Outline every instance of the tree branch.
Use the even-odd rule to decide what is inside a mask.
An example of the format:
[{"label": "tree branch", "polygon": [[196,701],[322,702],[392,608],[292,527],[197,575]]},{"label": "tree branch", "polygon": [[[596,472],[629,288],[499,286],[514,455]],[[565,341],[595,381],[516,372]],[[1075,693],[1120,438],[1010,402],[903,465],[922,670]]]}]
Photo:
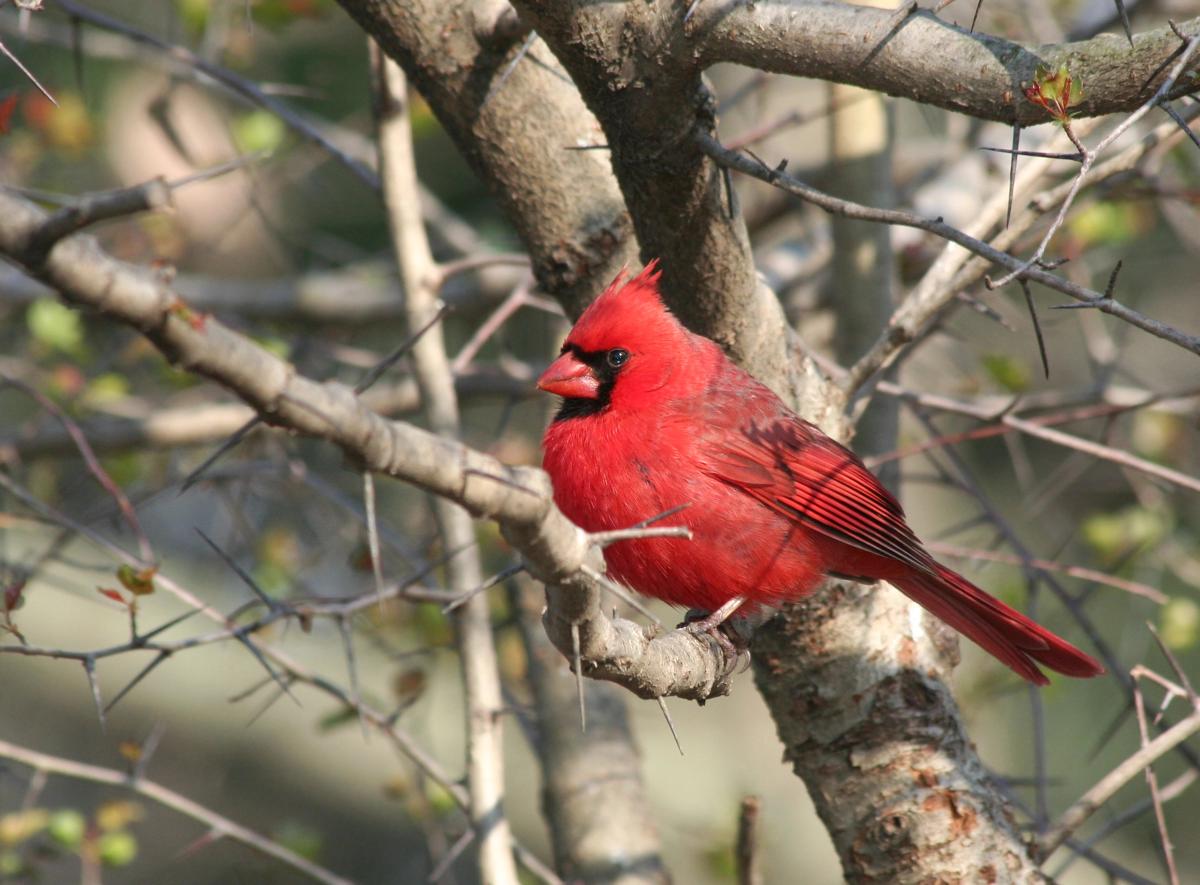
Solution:
[{"label": "tree branch", "polygon": [[207,827],[214,839],[226,838],[244,845],[278,861],[313,880],[332,885],[350,885],[349,881],[297,854],[286,847],[227,818],[174,791],[136,775],[49,755],[0,740],[0,756],[31,767],[36,771],[104,784],[126,789],[179,813]]},{"label": "tree branch", "polygon": [[516,54],[519,40],[508,30],[496,31],[496,6],[480,0],[452,0],[440,3],[394,3],[383,0],[339,0],[344,8],[402,67],[515,226],[529,252],[539,285],[561,301],[569,314],[576,315],[623,266],[636,260],[637,253],[629,218],[606,158],[590,151],[564,151],[564,146],[593,141],[596,125],[572,83],[552,57],[537,47],[508,73],[502,85],[492,88]]},{"label": "tree branch", "polygon": [[[454,624],[465,694],[466,761],[470,823],[476,834],[482,880],[489,885],[518,885],[511,831],[504,809],[503,704],[488,600],[485,594],[476,594],[455,609]],[[381,181],[396,261],[403,284],[406,323],[411,335],[426,327],[440,312],[436,289],[438,273],[422,223],[410,121],[410,97],[404,72],[370,43],[377,110]],[[421,392],[422,409],[431,429],[442,437],[457,440],[461,429],[454,380],[440,327],[414,340],[411,351],[414,375]],[[443,549],[460,551],[445,564],[449,589],[459,594],[483,583],[481,556],[471,517],[462,507],[440,496],[432,501]]]},{"label": "tree branch", "polygon": [[[915,12],[890,34],[887,26],[893,11],[841,3],[777,0],[766,3],[701,3],[691,25],[702,66],[729,61],[768,71],[847,83],[980,118],[1027,126],[1050,122],[1046,111],[1023,98],[1022,87],[1032,82],[1038,64],[1054,71],[1065,63],[1073,78],[1086,86],[1083,100],[1071,109],[1074,116],[1093,116],[1134,110],[1150,97],[1167,72],[1157,69],[1179,47],[1179,39],[1167,26],[1135,36],[1133,44],[1107,33],[1082,42],[1030,47],[955,26],[924,10]],[[1200,19],[1189,20],[1180,29],[1190,36],[1200,32]]]}]

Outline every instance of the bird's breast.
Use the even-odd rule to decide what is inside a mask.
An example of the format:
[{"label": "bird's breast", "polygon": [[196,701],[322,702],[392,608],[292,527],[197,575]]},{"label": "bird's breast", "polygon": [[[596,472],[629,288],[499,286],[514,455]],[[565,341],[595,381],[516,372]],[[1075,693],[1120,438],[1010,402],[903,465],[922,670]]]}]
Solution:
[{"label": "bird's breast", "polygon": [[654,523],[690,528],[693,538],[648,538],[616,542],[604,550],[611,575],[639,592],[681,606],[713,610],[735,596],[747,596],[752,602],[769,603],[805,594],[818,583],[824,566],[804,529],[765,508],[743,492],[711,476],[701,468],[697,434],[655,421],[632,422],[601,415],[555,422],[546,433],[544,466],[553,481],[557,505],[572,521],[591,532],[629,528],[675,508],[684,508]]}]

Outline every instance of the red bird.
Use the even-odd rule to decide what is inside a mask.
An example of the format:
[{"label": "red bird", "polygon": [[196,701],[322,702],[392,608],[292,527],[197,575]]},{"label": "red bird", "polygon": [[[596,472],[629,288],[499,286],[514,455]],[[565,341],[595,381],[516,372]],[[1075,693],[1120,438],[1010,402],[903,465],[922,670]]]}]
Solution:
[{"label": "red bird", "polygon": [[714,612],[709,628],[743,605],[750,610],[807,595],[829,574],[863,581],[886,580],[1032,683],[1049,683],[1037,664],[1071,676],[1090,677],[1104,672],[1096,660],[933,560],[906,523],[903,508],[856,456],[789,410],[774,393],[731,362],[713,341],[689,332],[661,303],[656,263],[626,284],[621,275],[584,313],[568,335],[559,358],[540,376],[538,387],[565,400],[544,437],[544,466],[553,481],[556,504],[575,523],[592,532],[625,528],[682,505],[687,506],[658,524],[688,526],[693,539],[655,538],[622,541],[605,548],[609,574],[643,594],[674,604]]}]

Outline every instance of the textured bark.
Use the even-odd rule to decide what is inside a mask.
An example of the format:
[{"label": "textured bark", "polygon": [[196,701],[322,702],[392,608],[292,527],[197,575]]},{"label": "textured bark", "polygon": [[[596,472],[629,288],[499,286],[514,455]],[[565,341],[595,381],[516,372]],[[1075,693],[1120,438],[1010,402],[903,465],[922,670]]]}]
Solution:
[{"label": "textured bark", "polygon": [[956,634],[891,588],[836,583],[807,601],[792,605],[758,631],[752,648],[756,681],[776,720],[786,757],[806,785],[838,851],[847,879],[854,882],[904,883],[998,883],[1043,881],[994,784],[990,781],[967,735],[946,681],[958,659]]},{"label": "textured bark", "polygon": [[520,47],[519,32],[499,26],[504,3],[424,0],[396,3],[379,0],[341,0],[342,7],[400,64],[512,222],[530,254],[539,284],[562,300],[569,313],[576,314],[623,265],[636,262],[637,252],[627,212],[605,157],[598,152],[565,150],[567,146],[596,141],[599,131],[574,87],[544,47],[532,49],[537,62],[527,58],[508,71]]},{"label": "textured bark", "polygon": [[[1123,37],[1106,34],[1082,42],[1029,47],[955,26],[926,11],[914,13],[889,33],[894,11],[841,3],[786,0],[780,2],[700,4],[693,25],[701,65],[732,61],[759,69],[855,85],[981,118],[1028,126],[1049,121],[1045,111],[1023,98],[1021,87],[1031,83],[1038,64],[1055,71],[1062,63],[1084,87],[1083,100],[1072,109],[1072,116],[1091,116],[1133,110],[1149,98],[1167,73],[1160,66],[1181,43],[1167,26],[1135,36],[1132,47]],[[1200,31],[1200,18],[1185,22],[1180,29],[1190,37]],[[1190,70],[1200,67],[1200,59],[1193,59]]]},{"label": "textured bark", "polygon": [[669,3],[602,4],[577,2],[519,0],[515,5],[565,65],[603,129],[613,168],[634,222],[644,262],[657,257],[663,261],[663,286],[668,303],[689,327],[717,341],[733,358],[766,383],[792,398],[798,393],[785,343],[783,313],[776,297],[757,280],[745,224],[723,172],[692,142],[695,129],[715,133],[715,98],[701,79],[701,68],[694,63],[692,41],[680,22],[683,6]]}]

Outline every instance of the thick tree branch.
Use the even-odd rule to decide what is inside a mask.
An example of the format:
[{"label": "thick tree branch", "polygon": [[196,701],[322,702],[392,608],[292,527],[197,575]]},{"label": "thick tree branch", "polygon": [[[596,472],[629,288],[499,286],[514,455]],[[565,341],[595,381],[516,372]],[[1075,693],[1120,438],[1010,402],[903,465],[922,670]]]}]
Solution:
[{"label": "thick tree branch", "polygon": [[959,656],[953,631],[887,586],[873,588],[837,583],[786,610],[758,631],[753,647],[756,683],[775,715],[786,757],[804,781],[838,851],[847,879],[859,882],[1039,882],[1044,881],[1010,817],[1001,794],[989,778],[969,738],[946,681]]},{"label": "thick tree branch", "polygon": [[539,47],[509,70],[520,46],[510,29],[496,30],[497,3],[464,0],[394,3],[383,0],[340,0],[342,6],[403,68],[512,221],[530,253],[540,287],[562,300],[569,313],[577,314],[623,265],[635,261],[637,253],[627,212],[606,159],[595,152],[565,150],[567,146],[593,142],[596,136],[595,122],[572,83],[550,55]]},{"label": "thick tree branch", "polygon": [[715,132],[715,98],[701,79],[701,69],[692,62],[693,47],[681,23],[683,4],[621,4],[520,0],[515,5],[564,65],[602,127],[614,171],[637,232],[643,260],[662,259],[666,300],[690,328],[717,341],[740,364],[790,399],[799,393],[782,332],[785,322],[777,298],[756,277],[746,227],[727,176],[693,144],[690,134],[694,128]]},{"label": "thick tree branch", "polygon": [[[981,118],[1028,126],[1050,121],[1045,111],[1024,98],[1021,87],[1032,82],[1038,64],[1055,71],[1065,63],[1073,78],[1084,84],[1084,98],[1071,112],[1080,117],[1134,110],[1149,98],[1167,73],[1159,67],[1179,46],[1179,39],[1167,26],[1135,36],[1132,46],[1122,38],[1106,34],[1078,43],[1029,47],[955,26],[926,11],[915,12],[890,34],[887,25],[894,11],[842,3],[785,1],[734,3],[701,3],[691,25],[702,66],[731,61],[763,70],[847,83]],[[1185,22],[1180,29],[1190,37],[1200,31],[1200,18]]]}]

